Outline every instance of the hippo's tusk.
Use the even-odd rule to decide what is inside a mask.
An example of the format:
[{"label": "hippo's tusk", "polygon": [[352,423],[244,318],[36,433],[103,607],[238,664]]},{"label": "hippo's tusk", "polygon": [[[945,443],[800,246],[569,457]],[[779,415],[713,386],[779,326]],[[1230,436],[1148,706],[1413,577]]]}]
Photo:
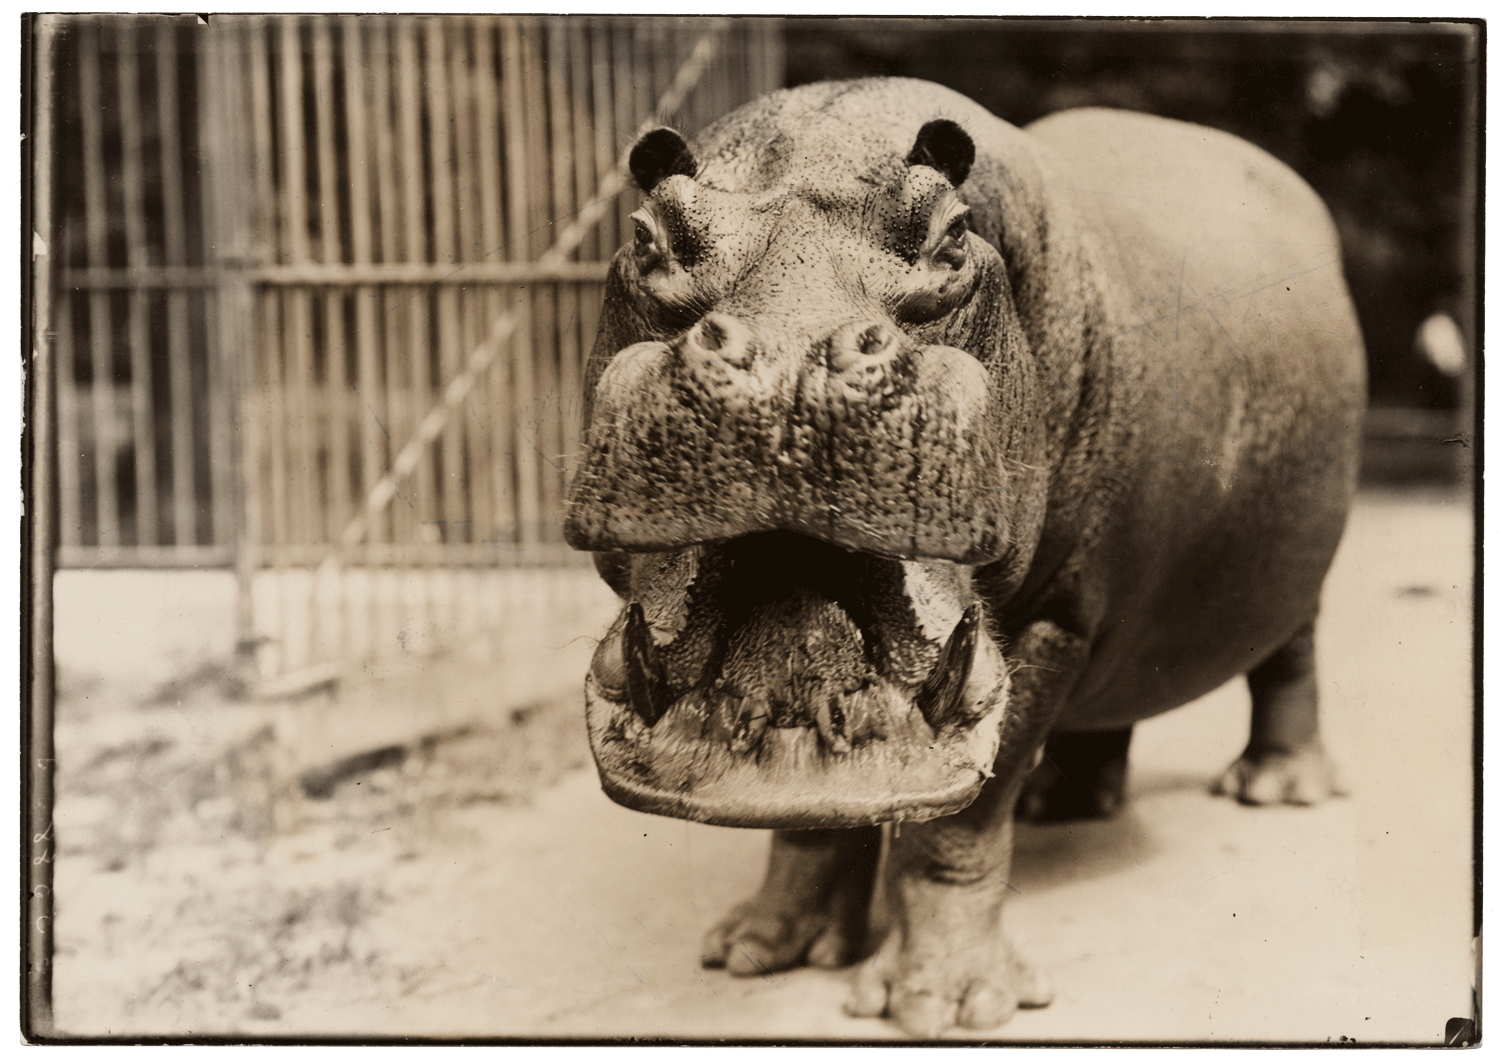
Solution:
[{"label": "hippo's tusk", "polygon": [[613,629],[597,647],[591,662],[590,673],[601,694],[612,703],[619,704],[626,703],[628,698],[623,631],[623,626]]},{"label": "hippo's tusk", "polygon": [[625,677],[630,706],[648,727],[654,726],[669,706],[670,698],[663,669],[641,605],[633,601],[628,608],[624,632]]},{"label": "hippo's tusk", "polygon": [[917,693],[914,701],[931,727],[936,731],[951,723],[969,725],[974,722],[964,710],[963,696],[975,657],[983,608],[976,602],[967,607],[940,652],[936,665]]}]

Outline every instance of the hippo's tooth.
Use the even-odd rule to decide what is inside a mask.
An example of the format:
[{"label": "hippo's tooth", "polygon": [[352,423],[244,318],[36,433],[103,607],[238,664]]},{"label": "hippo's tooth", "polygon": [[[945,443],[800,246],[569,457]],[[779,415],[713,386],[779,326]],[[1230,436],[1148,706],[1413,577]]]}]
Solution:
[{"label": "hippo's tooth", "polygon": [[973,603],[965,609],[958,623],[940,651],[937,663],[916,694],[914,701],[931,727],[936,731],[950,723],[972,724],[963,712],[963,695],[975,657],[978,641],[982,612],[979,603]]},{"label": "hippo's tooth", "polygon": [[738,716],[734,723],[729,745],[732,753],[739,755],[746,754],[757,748],[764,733],[769,725],[771,714],[769,705],[763,697],[751,696],[741,703]]},{"label": "hippo's tooth", "polygon": [[630,706],[648,727],[654,726],[669,706],[670,700],[664,672],[641,605],[633,601],[628,607],[624,633],[625,684],[628,694]]},{"label": "hippo's tooth", "polygon": [[623,626],[613,630],[597,647],[591,662],[590,672],[602,695],[615,704],[626,703],[628,695]]},{"label": "hippo's tooth", "polygon": [[844,754],[850,752],[851,746],[848,735],[848,723],[842,697],[836,694],[820,705],[815,715],[816,729],[826,745],[833,753]]}]

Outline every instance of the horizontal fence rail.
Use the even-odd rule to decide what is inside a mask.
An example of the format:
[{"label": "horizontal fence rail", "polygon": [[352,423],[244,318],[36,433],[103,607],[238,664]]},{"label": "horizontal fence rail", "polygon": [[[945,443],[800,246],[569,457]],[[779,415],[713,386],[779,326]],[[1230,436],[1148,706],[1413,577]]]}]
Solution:
[{"label": "horizontal fence rail", "polygon": [[[428,285],[514,285],[551,282],[602,283],[608,272],[608,262],[510,263],[461,264],[460,265],[396,263],[390,264],[306,264],[247,268],[232,271],[236,279],[256,285],[351,287],[387,284]],[[214,268],[162,267],[133,269],[80,269],[67,271],[60,280],[61,286],[70,290],[123,289],[216,288],[224,282],[226,271]]]}]

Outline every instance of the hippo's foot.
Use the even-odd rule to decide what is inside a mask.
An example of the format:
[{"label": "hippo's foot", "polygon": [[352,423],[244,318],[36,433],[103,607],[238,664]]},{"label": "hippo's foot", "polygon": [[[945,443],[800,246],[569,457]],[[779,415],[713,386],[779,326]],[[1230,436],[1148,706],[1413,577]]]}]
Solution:
[{"label": "hippo's foot", "polygon": [[1016,819],[1038,823],[1109,817],[1118,812],[1125,803],[1127,757],[1132,728],[1102,732],[1054,732],[1047,740],[1042,760],[1028,777],[1016,806]]},{"label": "hippo's foot", "polygon": [[1309,621],[1284,645],[1247,675],[1252,704],[1250,738],[1244,753],[1214,782],[1213,793],[1230,795],[1247,805],[1312,805],[1345,792],[1331,759],[1325,752],[1318,730],[1318,701],[1315,674],[1314,622]]},{"label": "hippo's foot", "polygon": [[827,968],[843,967],[862,957],[868,932],[870,903],[880,848],[879,828],[828,831],[775,831],[765,882],[755,896],[737,906],[705,936],[701,960],[706,967],[725,967],[734,975],[748,976],[804,965]]},{"label": "hippo's foot", "polygon": [[885,874],[884,903],[889,906],[890,930],[881,946],[860,969],[846,1012],[861,1017],[885,1016],[913,1036],[930,1040],[952,1029],[987,1030],[1007,1022],[1018,1008],[1046,1007],[1054,996],[1049,979],[1018,956],[1000,927],[1003,905],[1012,888],[1007,883],[1010,844],[1008,822],[1001,838],[990,832],[954,831],[942,820],[905,827],[904,836],[893,836]]},{"label": "hippo's foot", "polygon": [[1006,1023],[1018,1009],[1048,1006],[1054,996],[1049,977],[1020,958],[997,928],[956,939],[931,939],[915,936],[897,926],[858,973],[854,992],[845,1009],[850,1015],[862,1017],[885,1016],[914,1037],[930,1039],[954,1028],[988,1030]]},{"label": "hippo's foot", "polygon": [[1319,744],[1293,753],[1246,750],[1215,782],[1212,788],[1213,794],[1233,796],[1244,805],[1292,804],[1305,806],[1317,804],[1331,797],[1346,794],[1335,765]]}]

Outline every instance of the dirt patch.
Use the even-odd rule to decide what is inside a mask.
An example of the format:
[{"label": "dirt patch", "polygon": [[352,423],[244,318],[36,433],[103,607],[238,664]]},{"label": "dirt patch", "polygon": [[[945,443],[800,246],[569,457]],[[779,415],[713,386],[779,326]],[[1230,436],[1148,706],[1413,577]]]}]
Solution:
[{"label": "dirt patch", "polygon": [[[420,866],[467,841],[449,822],[451,810],[483,803],[520,804],[588,758],[580,693],[510,707],[494,697],[494,670],[449,662],[406,676],[277,706],[241,702],[205,668],[133,705],[99,682],[64,691],[58,705],[56,1014],[60,1030],[82,1033],[226,1033],[275,1024],[291,1001],[305,1008],[310,994],[342,1002],[407,996],[443,980],[430,961],[401,955],[371,930],[412,881],[393,870]],[[423,706],[442,704],[435,730],[408,726],[408,738],[359,750],[358,735],[342,740],[355,753],[311,765],[296,737],[311,720],[357,722],[410,710],[413,690],[421,690]]]}]

